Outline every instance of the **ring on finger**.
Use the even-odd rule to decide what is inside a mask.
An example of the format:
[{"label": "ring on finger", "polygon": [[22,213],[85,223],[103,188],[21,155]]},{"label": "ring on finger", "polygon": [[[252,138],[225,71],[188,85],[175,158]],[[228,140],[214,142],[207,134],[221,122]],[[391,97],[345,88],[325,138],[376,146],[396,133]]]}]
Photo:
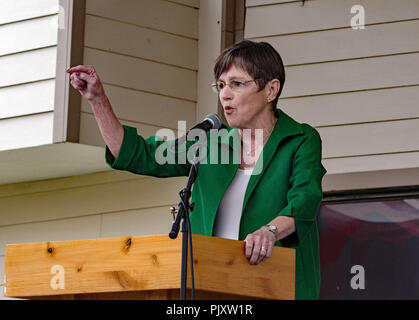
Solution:
[{"label": "ring on finger", "polygon": [[264,246],[261,247],[261,252],[264,253],[266,253],[266,247]]}]

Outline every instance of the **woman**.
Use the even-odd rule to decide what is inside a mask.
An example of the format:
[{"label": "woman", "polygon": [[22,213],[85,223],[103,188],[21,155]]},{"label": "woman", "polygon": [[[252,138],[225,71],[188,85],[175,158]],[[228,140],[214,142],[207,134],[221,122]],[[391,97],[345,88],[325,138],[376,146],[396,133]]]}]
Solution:
[{"label": "woman", "polygon": [[[245,240],[245,254],[251,264],[258,264],[270,257],[274,245],[296,248],[296,299],[318,299],[320,283],[320,273],[318,233],[316,217],[322,196],[321,181],[326,172],[321,163],[321,140],[316,130],[306,124],[299,124],[277,108],[277,102],[284,85],[285,77],[284,67],[280,56],[272,46],[263,42],[259,43],[244,40],[223,51],[216,61],[214,72],[216,82],[213,86],[219,95],[229,127],[229,133],[237,133],[241,136],[240,163],[214,164],[198,164],[198,176],[193,187],[192,200],[196,205],[190,216],[192,233]],[[189,175],[189,164],[160,165],[153,161],[155,152],[162,141],[154,137],[145,139],[138,135],[135,128],[121,125],[115,116],[98,77],[92,67],[79,66],[67,70],[71,75],[71,83],[90,103],[107,146],[106,151],[106,161],[112,168],[161,177]],[[262,139],[258,139],[258,129],[263,131]],[[229,139],[223,143],[231,147]],[[250,131],[249,140],[244,134]],[[249,162],[249,154],[254,160]]]}]

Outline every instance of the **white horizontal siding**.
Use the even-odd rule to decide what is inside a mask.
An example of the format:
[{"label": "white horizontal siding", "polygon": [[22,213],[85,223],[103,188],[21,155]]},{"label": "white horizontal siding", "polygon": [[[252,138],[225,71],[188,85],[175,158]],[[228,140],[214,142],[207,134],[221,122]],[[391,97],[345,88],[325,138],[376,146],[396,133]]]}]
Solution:
[{"label": "white horizontal siding", "polygon": [[80,239],[95,238],[100,238],[100,216],[93,216],[91,217],[84,217],[43,222],[33,222],[29,224],[23,224],[0,227],[0,254],[5,255],[5,248],[6,244],[14,244],[32,242],[55,241],[59,241],[72,240],[76,237]]},{"label": "white horizontal siding", "polygon": [[[326,0],[298,1],[272,0],[247,0],[245,37],[258,41],[266,41],[272,44],[280,53],[286,66],[286,82],[278,106],[298,121],[309,123],[317,128],[323,140],[323,162],[330,175],[337,175],[344,180],[344,173],[377,172],[414,169],[419,167],[419,145],[417,138],[419,134],[419,38],[417,34],[419,27],[419,0],[350,0],[344,1]],[[353,30],[350,26],[353,15],[350,8],[355,5],[362,5],[365,10],[365,29]],[[329,178],[326,190],[344,189],[351,185],[343,181],[339,187],[339,179]],[[383,187],[377,180],[368,184]],[[406,185],[410,185],[412,180],[406,179]]]},{"label": "white horizontal siding", "polygon": [[[116,170],[106,171],[102,170],[102,172],[93,173],[81,175],[58,178],[24,182],[8,184],[0,184],[0,198],[4,197],[21,196],[25,194],[48,192],[65,189],[85,187],[95,185],[100,183],[103,184],[107,184],[136,179],[147,178],[149,177],[134,174],[124,171]],[[104,155],[102,151],[102,159],[104,159]],[[18,222],[22,222],[20,219]]]},{"label": "white horizontal siding", "polygon": [[[177,129],[178,124],[178,120],[187,121],[187,127],[191,127],[195,121],[195,103],[193,102],[141,91],[119,87],[111,85],[104,85],[105,91],[111,103],[117,112],[117,116],[122,120],[128,120],[133,122],[137,122],[155,126]],[[91,107],[87,101],[83,99],[82,104],[82,112],[87,113],[92,113]]]},{"label": "white horizontal siding", "polygon": [[[39,182],[25,183],[18,184],[14,186],[0,185],[0,227],[6,227],[15,225],[36,223],[82,217],[116,213],[171,205],[178,202],[178,192],[183,188],[187,177],[160,179],[129,174],[130,178],[126,180],[126,175],[118,179],[105,179],[110,174],[96,174],[87,176],[89,180],[80,176],[58,179],[54,186],[54,180],[50,181],[54,187],[44,188]],[[7,192],[13,187],[13,195]],[[28,192],[27,188],[31,188],[32,192]]]},{"label": "white horizontal siding", "polygon": [[200,0],[167,0],[165,1],[176,3],[185,5],[191,7],[195,8],[199,8],[200,6]]},{"label": "white horizontal siding", "polygon": [[306,64],[311,63],[385,55],[389,55],[410,52],[419,52],[419,39],[418,35],[419,25],[419,20],[412,20],[410,21],[395,22],[386,24],[372,25],[363,30],[354,30],[349,27],[340,29],[316,31],[305,33],[267,37],[253,38],[256,41],[266,41],[273,45],[280,53],[283,60],[286,65]]},{"label": "white horizontal siding", "polygon": [[157,234],[169,234],[171,227],[173,218],[170,212],[170,206],[176,206],[176,202],[165,206],[134,210],[102,215],[102,220],[101,237],[112,237],[133,236]]},{"label": "white horizontal siding", "polygon": [[54,16],[49,16],[5,25],[0,27],[0,56],[3,55],[36,49],[44,47],[53,46],[57,45],[58,15],[52,15]]},{"label": "white horizontal siding", "polygon": [[328,0],[317,0],[313,1],[306,1],[302,7],[301,1],[268,5],[269,6],[247,7],[246,20],[245,37],[258,37],[275,35],[290,34],[294,33],[348,27],[353,16],[350,9],[355,5],[362,5],[365,9],[365,13],[366,25],[389,22],[414,19],[419,18],[419,2],[415,0],[348,0],[344,1]]},{"label": "white horizontal siding", "polygon": [[196,101],[196,83],[197,75],[195,71],[188,70],[145,60],[86,48],[84,52],[84,63],[94,65],[102,81],[106,83],[139,90],[192,101]]},{"label": "white horizontal siding", "polygon": [[[84,64],[93,65],[98,73],[117,116],[122,123],[137,127],[140,134],[145,136],[154,135],[159,128],[177,129],[177,120],[186,120],[190,126],[196,120],[198,55],[198,29],[199,1],[191,0],[170,1],[156,0],[124,1],[123,3],[107,0],[91,0],[86,3],[86,20]],[[96,124],[90,107],[87,101],[82,101],[82,107],[80,133],[80,142],[91,145],[105,146]]]},{"label": "white horizontal siding", "polygon": [[6,0],[0,0],[0,25],[3,24],[22,20],[34,18],[42,16],[47,15],[58,13],[59,5],[59,0],[12,0],[14,1]]},{"label": "white horizontal siding", "polygon": [[56,48],[57,40],[59,0],[24,0],[8,1],[0,0],[0,68],[1,72],[0,83],[0,151],[38,146],[52,143],[53,118],[57,51]]},{"label": "white horizontal siding", "polygon": [[418,140],[419,132],[419,118],[406,120],[390,121],[340,126],[336,126],[317,128],[324,142],[323,147],[323,158],[350,156],[358,156],[372,154],[418,151],[419,144]]},{"label": "white horizontal siding", "polygon": [[53,111],[54,107],[54,101],[55,79],[43,81],[2,88],[0,90],[0,119],[44,112],[49,111]]},{"label": "white horizontal siding", "polygon": [[419,97],[419,85],[414,86],[353,92],[310,96],[290,98],[281,98],[279,101],[279,107],[291,116],[301,122],[306,122],[317,127],[324,126],[381,121],[414,118],[419,118],[419,109],[418,105]]},{"label": "white horizontal siding", "polygon": [[[403,153],[390,153],[375,155],[368,155],[349,157],[323,159],[323,164],[327,169],[329,174],[355,173],[358,172],[389,171],[394,170],[394,165],[398,163],[398,169],[413,169],[417,168],[419,161],[419,152],[407,152]],[[419,176],[417,176],[418,180]]]},{"label": "white horizontal siding", "polygon": [[[95,146],[105,147],[105,143],[102,137],[98,125],[92,113],[86,113],[82,112],[80,119],[80,141],[84,144]],[[156,135],[157,131],[161,129],[162,127],[147,124],[139,122],[133,122],[124,120],[120,120],[121,124],[137,128],[137,132],[145,138]],[[177,131],[173,130],[176,135]]]},{"label": "white horizontal siding", "polygon": [[50,47],[12,55],[5,56],[0,58],[0,70],[2,70],[2,77],[0,77],[0,88],[6,86],[17,85],[23,83],[31,82],[48,79],[55,78],[56,70],[56,47]]},{"label": "white horizontal siding", "polygon": [[108,0],[90,0],[86,2],[86,13],[92,15],[104,17],[133,24],[183,36],[196,39],[198,38],[198,9],[167,1],[157,0],[128,0],[123,2]]},{"label": "white horizontal siding", "polygon": [[[174,65],[190,69],[197,70],[197,40],[190,39],[160,31],[153,30],[146,28],[88,15],[86,17],[86,24],[85,45],[90,48],[94,48],[136,57],[158,62]],[[97,30],[102,30],[98,34]]]},{"label": "white horizontal siding", "polygon": [[[302,0],[246,0],[246,5],[249,7],[251,7],[265,5],[272,4],[276,4],[290,2],[297,2],[302,3]],[[309,1],[311,0],[307,0]]]},{"label": "white horizontal siding", "polygon": [[383,88],[413,85],[419,84],[419,53],[406,54],[351,60],[340,61],[305,65],[293,66],[287,68],[286,81],[282,97],[292,97],[323,94]]},{"label": "white horizontal siding", "polygon": [[22,117],[12,118],[0,120],[0,151],[14,149],[37,146],[52,143],[53,117],[52,111],[47,113],[44,113]]}]

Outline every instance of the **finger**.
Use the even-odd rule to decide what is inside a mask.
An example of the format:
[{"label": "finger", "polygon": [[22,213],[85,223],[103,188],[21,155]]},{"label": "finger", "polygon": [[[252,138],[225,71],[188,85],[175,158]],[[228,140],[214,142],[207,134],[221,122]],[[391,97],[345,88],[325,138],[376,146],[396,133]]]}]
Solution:
[{"label": "finger", "polygon": [[267,252],[263,260],[264,261],[268,259],[271,255],[274,247],[274,243],[270,243],[267,248]]},{"label": "finger", "polygon": [[86,86],[86,82],[77,78],[74,78],[73,80],[72,78],[72,82],[78,86],[84,87]]},{"label": "finger", "polygon": [[245,255],[248,260],[251,257],[253,249],[253,238],[248,236],[245,240]]},{"label": "finger", "polygon": [[269,241],[268,240],[264,240],[262,243],[260,254],[258,259],[257,264],[258,264],[263,261],[268,257],[268,251],[270,247]]},{"label": "finger", "polygon": [[265,258],[269,258],[271,256],[274,246],[274,244],[269,244],[268,246],[267,253],[265,257]]},{"label": "finger", "polygon": [[70,82],[73,87],[74,87],[74,89],[81,91],[85,90],[86,87],[84,86],[82,86],[78,84],[73,81]]},{"label": "finger", "polygon": [[81,73],[77,74],[77,77],[82,80],[87,82],[92,79],[92,75],[85,73]]},{"label": "finger", "polygon": [[82,80],[82,75],[86,75],[87,74],[76,72],[70,75],[70,79],[77,83],[83,84],[86,85],[87,83],[88,82],[83,79]]},{"label": "finger", "polygon": [[255,239],[252,254],[250,260],[251,265],[252,264],[256,264],[259,258],[261,247],[261,242]]},{"label": "finger", "polygon": [[71,74],[75,72],[80,72],[91,73],[93,71],[93,67],[89,66],[81,65],[77,65],[79,66],[72,67],[66,70],[66,72]]}]

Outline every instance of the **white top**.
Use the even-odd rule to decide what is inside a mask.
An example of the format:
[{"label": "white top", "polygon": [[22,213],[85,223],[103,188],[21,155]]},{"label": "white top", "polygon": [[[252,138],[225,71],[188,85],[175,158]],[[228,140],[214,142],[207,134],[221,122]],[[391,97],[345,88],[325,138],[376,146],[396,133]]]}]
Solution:
[{"label": "white top", "polygon": [[238,240],[238,235],[243,203],[246,189],[253,169],[245,170],[239,168],[233,180],[225,193],[218,209],[214,227],[214,236],[224,238]]}]

